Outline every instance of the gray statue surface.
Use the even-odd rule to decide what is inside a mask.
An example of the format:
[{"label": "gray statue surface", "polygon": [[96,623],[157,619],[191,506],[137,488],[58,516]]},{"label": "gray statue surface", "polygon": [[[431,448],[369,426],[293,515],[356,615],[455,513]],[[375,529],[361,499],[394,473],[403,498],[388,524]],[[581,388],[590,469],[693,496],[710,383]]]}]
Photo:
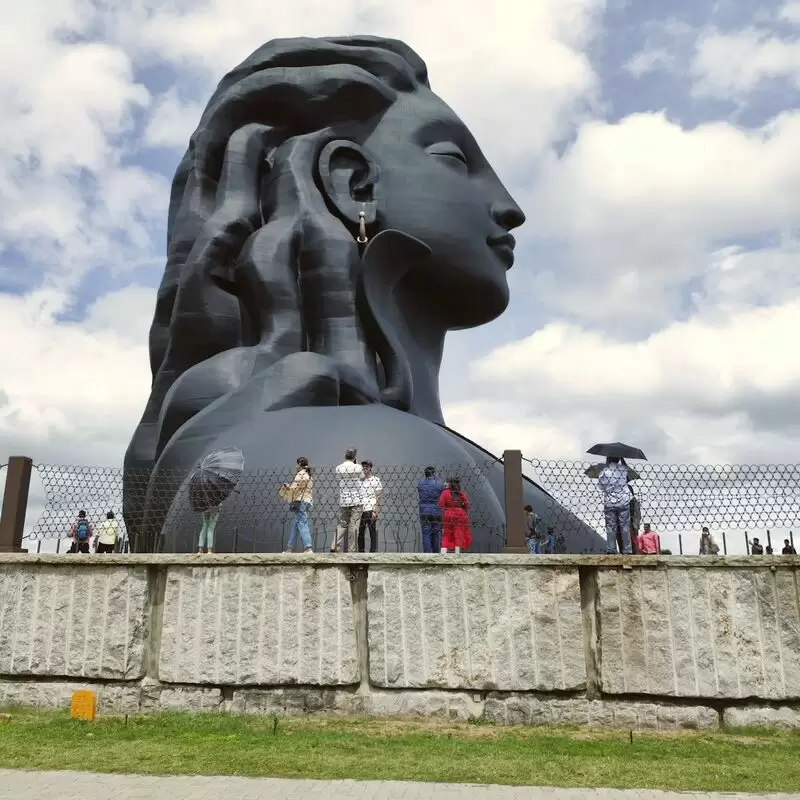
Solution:
[{"label": "gray statue surface", "polygon": [[[350,444],[378,465],[418,465],[435,464],[486,464],[489,454],[445,426],[440,405],[438,379],[446,332],[485,324],[504,312],[510,296],[505,276],[515,257],[512,231],[526,220],[464,124],[429,87],[425,63],[400,41],[368,37],[276,40],[266,43],[222,80],[207,106],[175,175],[169,208],[167,261],[150,335],[152,391],[125,459],[125,517],[135,536],[149,537],[180,517],[181,478],[209,451],[230,445],[243,449],[247,472],[288,469],[301,454],[316,464],[335,465]],[[502,464],[496,464],[475,489],[488,513],[502,527]],[[277,486],[244,488],[226,504],[226,514],[268,508]],[[254,550],[280,550],[279,538],[252,525]],[[531,483],[526,499],[537,503],[544,495]],[[492,549],[476,530],[474,550]]]}]

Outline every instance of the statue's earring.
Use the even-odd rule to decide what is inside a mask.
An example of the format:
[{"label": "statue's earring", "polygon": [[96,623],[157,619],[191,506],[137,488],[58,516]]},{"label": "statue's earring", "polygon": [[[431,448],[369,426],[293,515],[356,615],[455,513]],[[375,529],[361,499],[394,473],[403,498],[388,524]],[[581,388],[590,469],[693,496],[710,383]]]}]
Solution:
[{"label": "statue's earring", "polygon": [[366,207],[363,203],[359,212],[359,230],[357,238],[357,242],[362,245],[367,243],[368,239],[366,231]]}]

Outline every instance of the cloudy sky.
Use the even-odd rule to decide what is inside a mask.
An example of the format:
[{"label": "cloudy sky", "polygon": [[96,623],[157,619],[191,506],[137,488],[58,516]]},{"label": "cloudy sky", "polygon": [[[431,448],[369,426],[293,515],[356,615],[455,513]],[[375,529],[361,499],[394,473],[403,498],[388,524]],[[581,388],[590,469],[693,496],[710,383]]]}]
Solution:
[{"label": "cloudy sky", "polygon": [[800,321],[800,1],[704,0],[499,0],[494,6],[475,0],[335,0],[266,3],[261,0],[142,0],[131,12],[118,3],[84,0],[14,3],[4,0],[0,36],[0,299],[0,451],[31,455],[37,462],[119,464],[148,392],[147,332],[163,264],[169,182],[205,101],[220,77],[261,43],[277,36],[373,33],[403,38],[428,61],[432,86],[464,119],[527,214],[511,279],[513,298],[508,313],[491,325],[450,337],[441,384],[448,424],[496,451],[517,446],[530,458],[578,458],[595,441],[621,437],[641,445],[653,460],[707,462],[795,462],[799,460]]}]

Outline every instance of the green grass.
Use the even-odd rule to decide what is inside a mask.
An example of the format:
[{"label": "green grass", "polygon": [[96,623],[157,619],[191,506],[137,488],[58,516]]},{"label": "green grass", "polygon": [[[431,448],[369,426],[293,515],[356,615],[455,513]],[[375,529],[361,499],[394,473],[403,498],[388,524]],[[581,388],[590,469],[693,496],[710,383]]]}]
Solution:
[{"label": "green grass", "polygon": [[23,769],[82,769],[122,773],[231,775],[331,779],[364,779],[540,785],[579,787],[633,787],[704,791],[780,792],[800,790],[800,734],[746,731],[718,733],[635,734],[631,744],[628,732],[591,731],[583,729],[502,727],[425,721],[312,718],[290,719],[254,716],[165,714],[124,718],[105,717],[92,724],[71,721],[66,713],[16,710],[7,721],[0,719],[0,767]]}]

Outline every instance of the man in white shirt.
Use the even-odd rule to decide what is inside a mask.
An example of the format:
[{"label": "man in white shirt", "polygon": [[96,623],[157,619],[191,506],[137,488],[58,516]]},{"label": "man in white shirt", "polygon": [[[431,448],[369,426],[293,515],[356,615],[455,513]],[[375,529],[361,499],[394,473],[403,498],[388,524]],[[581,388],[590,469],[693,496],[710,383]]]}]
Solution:
[{"label": "man in white shirt", "polygon": [[382,490],[382,483],[380,478],[372,473],[373,465],[371,461],[366,460],[361,462],[363,470],[362,486],[362,513],[358,533],[358,552],[365,552],[365,530],[369,526],[370,536],[370,552],[377,552],[377,540],[376,523],[380,509]]},{"label": "man in white shirt", "polygon": [[632,548],[630,530],[630,505],[632,496],[628,483],[628,467],[620,458],[609,457],[605,466],[598,478],[598,482],[603,493],[605,523],[607,542],[606,554],[617,554],[617,531],[620,530],[623,549],[623,554],[632,554]]},{"label": "man in white shirt", "polygon": [[331,548],[331,553],[339,551],[347,552],[348,543],[356,538],[362,514],[362,487],[363,467],[356,462],[357,452],[355,448],[349,448],[345,454],[345,461],[335,468],[339,483],[339,520],[334,544]]}]

